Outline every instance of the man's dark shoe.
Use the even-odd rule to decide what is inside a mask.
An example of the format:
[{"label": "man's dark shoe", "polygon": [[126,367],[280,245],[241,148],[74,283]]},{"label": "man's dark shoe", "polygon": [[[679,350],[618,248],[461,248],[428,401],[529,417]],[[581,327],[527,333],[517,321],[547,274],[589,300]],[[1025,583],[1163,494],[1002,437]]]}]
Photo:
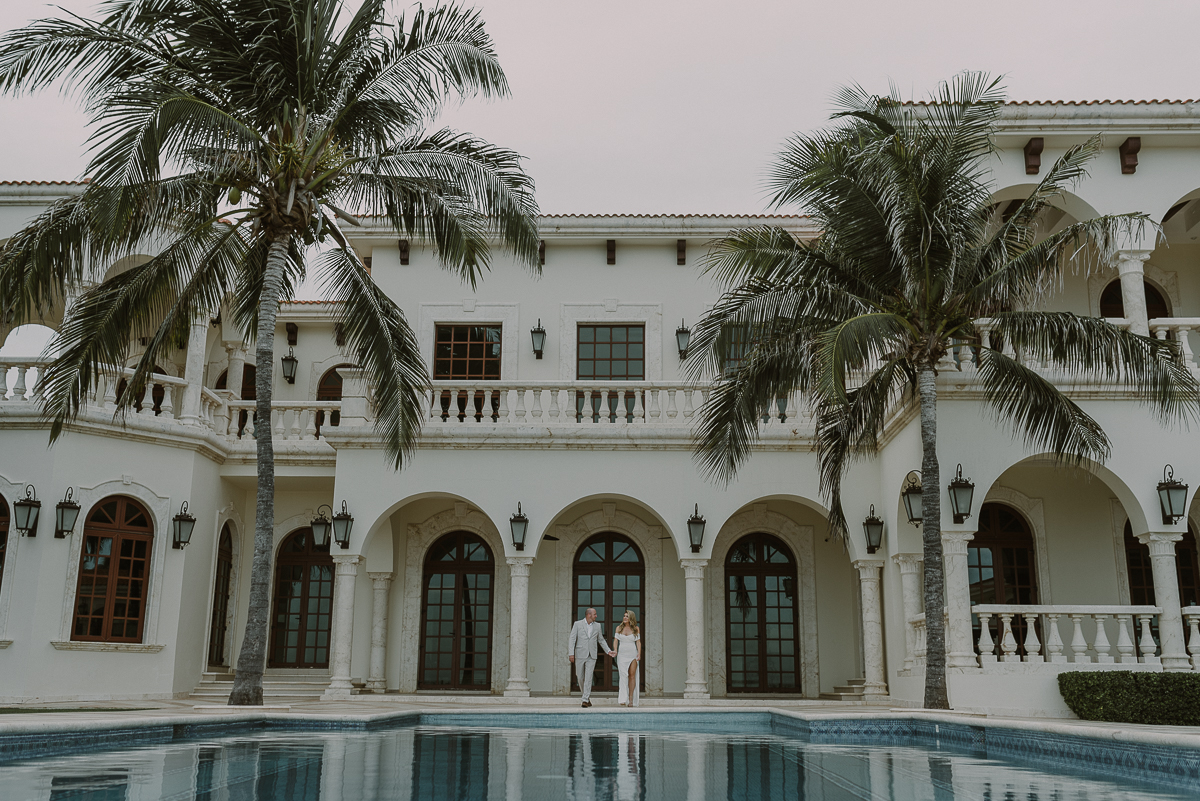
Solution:
[{"label": "man's dark shoe", "polygon": [[591,703],[589,701],[585,701],[581,704],[583,708],[589,708],[591,707]]}]

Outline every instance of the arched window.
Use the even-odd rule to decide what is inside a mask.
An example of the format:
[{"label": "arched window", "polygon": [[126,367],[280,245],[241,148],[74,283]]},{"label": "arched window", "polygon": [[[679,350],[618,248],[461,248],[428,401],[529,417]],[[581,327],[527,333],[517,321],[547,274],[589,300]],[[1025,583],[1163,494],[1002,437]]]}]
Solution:
[{"label": "arched window", "polygon": [[790,549],[778,538],[763,532],[745,536],[736,542],[726,557],[727,685],[728,692],[782,692],[797,693],[801,691],[796,581],[797,567]]},{"label": "arched window", "polygon": [[123,496],[112,496],[99,502],[89,515],[85,524],[71,639],[77,641],[118,642],[142,642],[153,536],[152,517],[139,502]]},{"label": "arched window", "polygon": [[213,666],[227,666],[226,653],[226,639],[233,564],[233,549],[230,525],[226,523],[223,528],[219,539],[216,563],[214,592],[208,649],[208,665]]},{"label": "arched window", "polygon": [[[343,368],[353,368],[354,364],[339,364],[326,372],[321,378],[318,384],[316,396],[316,401],[341,401],[343,392],[343,378],[337,371]],[[321,427],[325,421],[325,410],[319,410],[316,415],[316,434],[320,436]],[[329,415],[329,425],[335,427],[339,425],[340,419],[340,412],[335,410]]]},{"label": "arched window", "polygon": [[[256,366],[248,363],[243,365],[242,383],[240,393],[240,400],[256,400]],[[228,375],[228,370],[221,372],[214,386],[214,389],[227,389]]]},{"label": "arched window", "polygon": [[[574,600],[574,620],[582,620],[588,608],[594,607],[607,642],[606,650],[611,646],[614,633],[626,610],[634,611],[643,627],[646,623],[644,617],[645,562],[639,549],[629,537],[613,532],[604,532],[587,539],[576,553],[573,572]],[[619,686],[619,675],[616,661],[601,653],[593,678],[593,690],[616,691]],[[639,666],[641,686],[645,687],[645,667],[647,642],[643,639],[643,658]],[[573,689],[578,689],[574,671],[571,671]]]},{"label": "arched window", "polygon": [[[1155,593],[1148,545],[1142,543],[1133,536],[1131,524],[1127,519],[1124,529],[1124,535],[1131,604],[1155,606]],[[1176,564],[1181,606],[1200,605],[1200,572],[1195,535],[1189,520],[1188,528],[1181,541],[1175,543]]]},{"label": "arched window", "polygon": [[[984,503],[981,508],[978,519],[979,529],[968,543],[968,574],[971,604],[1037,604],[1039,597],[1036,570],[1036,552],[1032,533],[1023,516],[1009,506],[998,503]],[[1018,615],[1011,621],[1012,631],[1020,652],[1024,654],[1026,621]],[[998,618],[993,616],[990,623],[994,641],[999,642],[1001,631]],[[974,633],[979,636],[979,620],[973,615]]]},{"label": "arched window", "polygon": [[290,533],[280,546],[276,571],[269,666],[283,668],[328,668],[334,579],[334,567],[327,541],[323,546],[315,543],[311,528],[302,528]]},{"label": "arched window", "polygon": [[[1120,281],[1117,279],[1109,283],[1102,292],[1100,299],[1100,316],[1107,318],[1121,318],[1125,317],[1123,298]],[[1146,281],[1144,287],[1148,319],[1164,318],[1171,316],[1166,302],[1160,292]]]},{"label": "arched window", "polygon": [[7,551],[7,547],[9,524],[9,512],[7,503],[3,496],[0,496],[0,590],[2,590],[5,561]]},{"label": "arched window", "polygon": [[[162,384],[153,384],[151,395],[153,403],[152,409],[156,416],[161,412],[162,403],[165,397],[165,390]],[[122,378],[117,385],[116,394],[116,399],[119,404],[128,386],[127,379]],[[145,396],[144,388],[137,396],[133,406],[139,413],[142,409]],[[165,371],[157,366],[153,368],[153,373],[157,375],[166,375]]]},{"label": "arched window", "polygon": [[424,565],[419,687],[426,689],[480,690],[490,688],[493,610],[494,560],[490,549],[478,535],[458,530],[441,537],[427,552]]}]

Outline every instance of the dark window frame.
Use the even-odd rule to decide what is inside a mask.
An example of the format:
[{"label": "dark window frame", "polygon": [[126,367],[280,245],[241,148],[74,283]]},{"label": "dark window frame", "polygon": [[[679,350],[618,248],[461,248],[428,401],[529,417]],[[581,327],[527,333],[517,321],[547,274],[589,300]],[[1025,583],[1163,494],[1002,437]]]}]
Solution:
[{"label": "dark window frame", "polygon": [[[457,529],[440,537],[426,551],[422,567],[421,626],[419,631],[418,674],[418,689],[466,692],[491,689],[494,663],[496,572],[495,554],[485,540],[476,533]],[[481,604],[465,602],[478,600],[464,597],[468,576],[488,576],[487,627],[485,650],[481,651],[473,644],[474,650],[466,651],[462,648],[464,637],[464,605],[476,607]],[[433,655],[440,656],[448,653],[450,658],[450,679],[449,683],[428,680],[426,662],[430,654],[427,641],[430,624],[439,625],[439,631],[435,639],[451,638],[451,646],[448,652],[442,649],[440,642]],[[430,619],[430,591],[446,592],[443,582],[446,575],[454,576],[451,604],[437,603],[439,617]],[[482,670],[485,679],[483,683],[462,680],[465,674],[479,672],[481,668],[457,664],[468,653],[472,655],[487,654],[487,664]],[[473,560],[462,557],[467,545],[480,546],[487,559]],[[448,547],[453,547],[457,556],[452,560],[441,560],[436,557]],[[452,611],[449,634],[444,630],[445,618],[440,613],[448,605]],[[476,630],[465,636],[470,640],[481,639]],[[439,576],[438,587],[430,587],[434,575]],[[443,669],[439,666],[433,666],[435,673]]]},{"label": "dark window frame", "polygon": [[[1156,605],[1150,557],[1148,545],[1142,543],[1133,536],[1131,522],[1126,520],[1123,533],[1125,546],[1127,574],[1131,605]],[[1200,604],[1200,560],[1195,533],[1189,519],[1187,529],[1181,540],[1175,544],[1175,562],[1181,607]]]},{"label": "dark window frame", "polygon": [[434,349],[432,371],[434,381],[493,381],[502,379],[503,327],[501,323],[437,323],[435,327]]},{"label": "dark window frame", "polygon": [[7,555],[8,539],[10,527],[9,524],[10,520],[8,504],[4,497],[0,495],[0,592],[3,592],[3,581],[5,564]]},{"label": "dark window frame", "polygon": [[[72,616],[71,641],[84,642],[142,643],[149,601],[154,539],[153,518],[145,506],[131,497],[118,495],[105,497],[91,509],[84,525]],[[114,625],[119,618],[126,633],[129,621],[134,621],[136,634],[114,634]],[[110,521],[99,517],[107,511],[109,503],[115,503]],[[103,542],[106,538],[110,542],[108,553],[103,552]],[[102,574],[99,569],[105,558],[108,570]],[[146,525],[136,525],[136,516],[140,516]],[[136,614],[128,614],[131,604],[137,608]],[[129,571],[123,579],[122,571],[127,562]],[[96,613],[96,599],[100,600],[99,614]],[[101,578],[104,590],[98,591]],[[84,609],[86,600],[92,602]],[[140,562],[141,573],[136,572]],[[126,591],[121,593],[123,583]]]},{"label": "dark window frame", "polygon": [[[572,606],[574,610],[573,621],[583,619],[586,608],[595,607],[607,641],[598,656],[598,662],[593,675],[593,690],[617,692],[619,688],[619,678],[616,660],[605,655],[612,643],[617,624],[626,609],[632,609],[639,618],[639,629],[645,625],[644,614],[647,602],[646,573],[646,560],[643,551],[632,538],[614,531],[602,531],[589,537],[577,548],[572,565]],[[638,576],[640,600],[638,604],[617,604],[614,600],[615,578],[624,577],[626,586],[618,591],[629,593],[628,580],[631,576]],[[590,580],[587,588],[580,588],[581,576],[604,578],[603,601],[594,604],[594,596],[585,604],[580,603],[580,592],[597,593]],[[637,561],[618,561],[613,558],[614,544],[628,546],[637,557]],[[595,561],[580,559],[589,549],[601,542],[605,543],[604,559]],[[642,639],[643,657],[639,665],[640,685],[644,689],[646,685],[647,640]],[[574,668],[570,671],[572,692],[579,690]]]},{"label": "dark window frame", "polygon": [[[741,537],[730,547],[724,562],[725,577],[722,592],[724,596],[726,648],[726,688],[729,693],[756,693],[801,694],[803,689],[798,563],[792,549],[777,536],[766,532],[754,532]],[[745,621],[746,611],[739,603],[737,608],[743,618],[739,623],[734,620],[734,597],[738,591],[744,593],[753,592],[758,601],[753,605],[756,613],[754,621]],[[782,644],[788,640],[781,629],[775,638],[768,637],[769,625],[792,625],[792,653],[783,653]],[[734,671],[734,656],[759,658],[757,670]],[[757,674],[758,684],[737,687],[734,683],[735,672],[745,675]],[[757,626],[755,637],[734,637],[734,625],[751,625]],[[734,640],[744,643],[752,641],[756,643],[756,653],[735,653]],[[753,560],[735,561],[744,544],[752,549]],[[768,561],[768,546],[787,558],[786,562]],[[780,642],[780,653],[770,655],[769,640]],[[777,657],[781,660],[778,670],[769,670],[769,657]],[[769,597],[772,593],[783,596],[783,602],[771,607]],[[784,620],[787,599],[791,601],[791,622]],[[782,659],[793,659],[793,671],[785,671]],[[771,621],[769,613],[771,609],[781,610],[779,620]],[[780,685],[772,686],[769,674],[779,674]],[[739,577],[743,582],[742,588],[736,591],[731,586]],[[745,586],[744,581],[749,578],[755,579],[753,589]],[[793,681],[791,687],[784,684],[785,676]]]},{"label": "dark window frame", "polygon": [[226,642],[228,633],[228,614],[232,591],[232,578],[234,557],[231,525],[227,522],[223,527],[219,539],[214,574],[214,590],[207,659],[210,666],[228,666]]},{"label": "dark window frame", "polygon": [[[328,544],[316,545],[310,527],[302,527],[290,532],[280,545],[277,555],[274,576],[268,650],[268,668],[328,668],[332,649],[332,625],[335,570]],[[293,661],[286,658],[287,645],[286,634],[293,628],[286,618],[281,622],[280,604],[292,598],[282,594],[283,583],[290,580],[283,573],[285,568],[300,567],[301,592],[299,596],[301,613],[295,628],[297,634],[296,657]],[[305,640],[310,630],[311,600],[315,598],[318,602],[316,625],[311,630],[316,636],[316,642],[312,645],[313,659],[306,659],[304,652],[309,646]],[[306,537],[301,550],[289,550],[294,540],[301,536]],[[328,600],[328,607],[324,613],[320,608],[320,600]],[[323,647],[319,639],[322,633],[326,635]],[[318,658],[321,651],[326,655],[324,660]],[[311,592],[315,584],[316,595]],[[319,571],[314,575],[313,568]],[[289,613],[283,612],[285,618]]]},{"label": "dark window frame", "polygon": [[[1010,604],[1027,605],[1039,603],[1040,593],[1036,542],[1031,524],[1017,509],[1004,503],[988,502],[981,506],[977,517],[978,527],[973,537],[968,543],[968,586],[971,604]],[[1013,616],[1010,626],[1020,655],[1024,656],[1027,624],[1023,616]],[[997,649],[1001,648],[1002,624],[998,616],[993,615],[989,621],[989,629]],[[980,632],[980,622],[977,615],[972,614],[973,638],[977,643]],[[991,588],[984,589],[984,570],[990,570]],[[1043,641],[1039,619],[1034,625],[1039,641]],[[984,565],[984,550],[989,553],[992,563]],[[1022,580],[1021,571],[1028,571],[1028,580]]]}]

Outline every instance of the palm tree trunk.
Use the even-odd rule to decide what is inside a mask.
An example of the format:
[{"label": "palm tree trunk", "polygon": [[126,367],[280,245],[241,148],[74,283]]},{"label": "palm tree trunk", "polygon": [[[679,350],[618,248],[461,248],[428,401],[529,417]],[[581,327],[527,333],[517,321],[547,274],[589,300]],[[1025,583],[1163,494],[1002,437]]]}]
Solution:
[{"label": "palm tree trunk", "polygon": [[926,654],[924,708],[949,709],[946,679],[945,595],[943,556],[940,526],[940,474],[936,451],[936,409],[937,399],[936,374],[931,366],[918,371],[922,451],[922,521],[924,568],[924,595],[926,638]]},{"label": "palm tree trunk", "polygon": [[273,556],[275,474],[271,419],[275,326],[289,249],[289,236],[283,235],[271,242],[267,258],[256,331],[256,409],[255,432],[257,451],[257,495],[254,545],[248,615],[229,705],[263,705],[262,683],[265,664],[270,612]]}]

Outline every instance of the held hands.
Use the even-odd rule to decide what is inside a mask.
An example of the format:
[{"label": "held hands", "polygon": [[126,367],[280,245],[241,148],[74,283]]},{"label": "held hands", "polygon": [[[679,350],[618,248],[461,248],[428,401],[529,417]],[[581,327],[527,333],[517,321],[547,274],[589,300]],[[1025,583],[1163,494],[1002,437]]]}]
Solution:
[{"label": "held hands", "polygon": [[569,655],[568,658],[569,662],[573,664],[575,661],[575,656],[573,655]]}]

